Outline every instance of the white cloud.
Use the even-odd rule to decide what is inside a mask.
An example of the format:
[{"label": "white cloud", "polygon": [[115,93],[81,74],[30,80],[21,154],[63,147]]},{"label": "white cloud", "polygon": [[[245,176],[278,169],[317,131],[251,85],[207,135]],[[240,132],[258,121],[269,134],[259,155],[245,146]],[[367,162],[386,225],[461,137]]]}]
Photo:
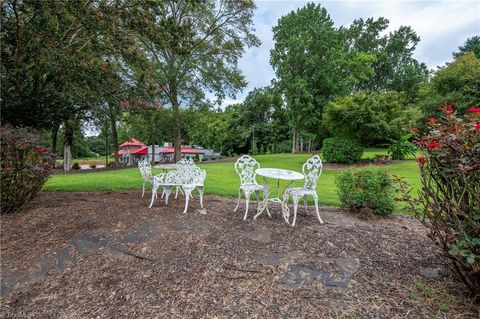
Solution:
[{"label": "white cloud", "polygon": [[[393,31],[402,25],[411,26],[421,38],[414,56],[421,62],[425,62],[429,68],[433,69],[451,60],[453,51],[463,44],[467,38],[480,33],[480,1],[322,1],[321,3],[328,11],[336,26],[348,25],[356,18],[378,17],[382,16],[390,20],[390,25],[388,31]],[[237,102],[242,100],[253,88],[269,85],[271,80],[275,75],[269,63],[270,49],[274,46],[272,28],[281,16],[305,5],[308,1],[267,1],[256,1],[257,7],[254,19],[256,33],[263,43],[260,47],[248,49],[238,65],[249,83],[247,88],[237,96]]]}]

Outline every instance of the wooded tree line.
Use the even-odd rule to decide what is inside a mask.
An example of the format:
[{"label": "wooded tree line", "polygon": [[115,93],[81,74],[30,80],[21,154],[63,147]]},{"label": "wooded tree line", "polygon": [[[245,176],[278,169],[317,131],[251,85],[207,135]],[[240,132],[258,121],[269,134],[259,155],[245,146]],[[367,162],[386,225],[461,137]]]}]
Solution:
[{"label": "wooded tree line", "polygon": [[66,169],[71,168],[72,144],[85,139],[81,131],[100,129],[101,137],[87,141],[98,144],[106,136],[110,145],[105,151],[110,152],[118,148],[119,141],[134,137],[152,145],[174,140],[177,160],[181,144],[197,144],[214,148],[225,154],[310,151],[319,148],[323,139],[334,134],[355,139],[366,145],[380,144],[400,138],[406,128],[414,126],[436,112],[438,106],[446,99],[457,102],[459,109],[478,105],[480,88],[479,36],[472,37],[454,53],[454,61],[433,72],[412,56],[420,39],[411,27],[405,26],[386,34],[389,22],[386,18],[357,19],[349,26],[336,27],[324,7],[311,3],[280,18],[273,30],[275,43],[270,61],[276,75],[270,86],[252,90],[242,103],[231,105],[222,110],[218,106],[227,96],[232,97],[247,84],[238,67],[238,61],[245,49],[259,44],[252,21],[255,4],[249,0],[197,1],[110,1],[105,0],[63,1],[6,0],[1,4],[2,122],[30,126],[48,133],[52,152],[57,150],[57,141],[61,140]]}]

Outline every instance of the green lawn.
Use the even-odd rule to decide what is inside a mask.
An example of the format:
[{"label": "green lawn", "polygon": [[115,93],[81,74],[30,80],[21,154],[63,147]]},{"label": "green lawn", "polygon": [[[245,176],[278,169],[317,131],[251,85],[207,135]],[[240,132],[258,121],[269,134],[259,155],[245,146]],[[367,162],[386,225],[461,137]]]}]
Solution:
[{"label": "green lawn", "polygon": [[[128,189],[141,189],[142,182],[140,174],[137,168],[129,168],[127,169],[117,170],[94,173],[85,173],[58,175],[51,177],[44,187],[44,190],[89,191],[104,191]],[[213,194],[230,197],[236,197],[238,193],[239,180],[234,170],[233,162],[225,163],[209,163],[199,165],[207,171],[205,190],[207,194]],[[311,156],[306,154],[299,155],[285,154],[276,154],[274,155],[259,155],[255,157],[262,167],[284,168],[301,172],[302,164]],[[324,205],[338,206],[339,202],[334,181],[336,176],[342,170],[334,169],[324,169],[317,188],[320,203]],[[410,159],[396,163],[386,165],[385,168],[395,175],[404,177],[413,187],[418,187],[420,183],[417,164],[414,160]],[[372,158],[377,154],[385,153],[384,149],[369,149],[364,153],[364,158]],[[293,185],[301,185],[303,181],[298,181]],[[277,190],[272,181],[273,191]],[[261,178],[257,177],[258,183],[262,182]],[[161,172],[155,169],[154,173]],[[286,186],[285,181],[281,185]]]}]

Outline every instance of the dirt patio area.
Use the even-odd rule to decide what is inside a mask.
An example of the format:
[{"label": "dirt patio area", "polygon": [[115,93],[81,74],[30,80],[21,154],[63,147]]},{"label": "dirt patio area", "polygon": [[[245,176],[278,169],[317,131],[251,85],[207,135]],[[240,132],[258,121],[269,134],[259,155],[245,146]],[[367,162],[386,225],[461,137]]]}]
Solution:
[{"label": "dirt patio area", "polygon": [[172,201],[168,207],[158,201],[153,209],[148,209],[149,197],[141,198],[138,191],[98,193],[42,192],[32,204],[19,214],[1,217],[1,299],[0,318],[480,318],[480,307],[464,294],[463,286],[449,275],[442,262],[441,252],[426,236],[422,225],[410,218],[395,216],[371,221],[358,219],[336,208],[321,208],[321,214],[327,224],[320,225],[312,208],[305,215],[303,206],[295,228],[286,225],[278,212],[270,219],[264,214],[256,221],[252,220],[254,205],[247,221],[242,221],[244,205],[234,214],[235,200],[214,196],[205,197],[206,215],[199,210],[198,195],[193,199],[188,214],[182,214],[184,197]]}]

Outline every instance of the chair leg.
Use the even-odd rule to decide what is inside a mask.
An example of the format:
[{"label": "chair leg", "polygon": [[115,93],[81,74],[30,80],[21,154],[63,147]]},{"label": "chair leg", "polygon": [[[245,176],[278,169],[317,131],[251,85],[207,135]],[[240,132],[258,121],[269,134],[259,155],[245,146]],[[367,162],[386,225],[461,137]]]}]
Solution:
[{"label": "chair leg", "polygon": [[145,181],[142,185],[142,193],[141,197],[144,197],[145,189]]},{"label": "chair leg", "polygon": [[200,203],[202,209],[203,207],[203,195],[204,193],[203,186],[199,187],[198,188],[198,189],[200,197]]},{"label": "chair leg", "polygon": [[300,199],[298,196],[293,195],[292,198],[293,196],[294,211],[294,215],[292,223],[292,226],[295,226],[297,214],[298,207],[298,203]]},{"label": "chair leg", "polygon": [[150,209],[152,207],[154,202],[156,198],[156,196],[157,188],[153,188],[152,191],[152,195],[151,202],[149,206]]},{"label": "chair leg", "polygon": [[307,197],[305,194],[304,199],[304,204],[306,213],[308,214],[308,208]]},{"label": "chair leg", "polygon": [[248,213],[249,206],[249,202],[251,194],[252,193],[245,191],[247,192],[243,192],[245,193],[246,203],[246,209],[244,217],[243,221],[244,220],[246,220]]},{"label": "chair leg", "polygon": [[191,192],[192,194],[193,188],[189,187],[182,187],[185,195],[185,207],[183,213],[185,214],[187,211],[189,203]]},{"label": "chair leg", "polygon": [[290,196],[286,191],[284,194],[284,198],[282,204],[282,215],[284,219],[287,224],[290,224],[289,219],[289,214],[288,201]]},{"label": "chair leg", "polygon": [[237,210],[239,206],[241,195],[241,191],[239,188],[238,197],[237,204],[233,212],[235,213]]},{"label": "chair leg", "polygon": [[318,203],[318,199],[317,195],[315,195],[313,196],[314,200],[315,207],[317,215],[317,216],[321,224],[323,224],[324,223],[320,216],[319,212]]},{"label": "chair leg", "polygon": [[165,196],[165,204],[168,205],[168,199],[171,193],[171,187],[166,187],[164,188]]}]

